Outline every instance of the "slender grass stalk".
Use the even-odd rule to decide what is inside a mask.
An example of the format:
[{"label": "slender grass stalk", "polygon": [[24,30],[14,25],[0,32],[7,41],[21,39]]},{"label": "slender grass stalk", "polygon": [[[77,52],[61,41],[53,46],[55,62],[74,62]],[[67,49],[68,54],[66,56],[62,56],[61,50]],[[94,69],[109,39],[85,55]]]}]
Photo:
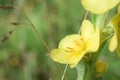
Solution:
[{"label": "slender grass stalk", "polygon": [[[28,21],[33,29],[36,33],[40,40],[43,44],[49,53],[49,55],[51,51],[44,39],[43,39],[41,34],[40,33],[35,27],[33,23],[31,21],[25,14],[20,12],[20,11],[15,8],[13,8],[13,9],[25,17]],[[68,65],[66,65],[64,72],[59,65],[60,64],[56,64],[58,68],[61,72],[62,74],[63,72],[62,79],[60,80],[63,80],[64,79],[67,68]]]},{"label": "slender grass stalk", "polygon": [[68,67],[68,63],[65,67],[61,80],[64,80],[65,74]]},{"label": "slender grass stalk", "polygon": [[22,13],[18,10],[15,8],[13,9],[15,10],[25,17],[28,21],[33,29],[36,33],[40,40],[43,44],[49,53],[50,55],[50,50],[47,44],[44,39],[43,39],[41,34],[40,33],[36,28],[29,18],[23,13]]},{"label": "slender grass stalk", "polygon": [[[84,16],[83,21],[87,18],[89,12],[87,10]],[[79,34],[80,34],[81,28],[80,26],[78,33]]]}]

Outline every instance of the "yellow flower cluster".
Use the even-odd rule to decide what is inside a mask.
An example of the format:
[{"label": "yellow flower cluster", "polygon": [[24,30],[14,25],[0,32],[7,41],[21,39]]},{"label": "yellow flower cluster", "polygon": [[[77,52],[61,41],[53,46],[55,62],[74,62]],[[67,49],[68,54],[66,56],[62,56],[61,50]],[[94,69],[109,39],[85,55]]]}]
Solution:
[{"label": "yellow flower cluster", "polygon": [[[88,20],[84,20],[82,23],[81,30],[81,35],[77,34],[75,34],[69,35],[62,39],[59,44],[57,49],[53,49],[51,52],[50,57],[56,62],[64,64],[69,64],[71,68],[75,67],[78,63],[83,57],[86,54],[90,52],[94,52],[98,50],[100,42],[100,34],[99,29],[98,27],[100,26],[95,27],[97,26],[94,27],[92,23]],[[81,2],[86,10],[87,10],[93,13],[98,14],[103,13],[111,9],[117,5],[120,1],[120,0],[81,0]],[[116,39],[116,34],[111,40],[111,41],[110,45],[114,46],[109,48],[113,51],[116,46],[117,42],[111,43],[115,40],[113,39]],[[113,19],[111,22],[114,23]],[[115,24],[119,24],[117,23],[119,22],[115,23]]]},{"label": "yellow flower cluster", "polygon": [[[104,13],[116,6],[119,2],[120,3],[120,0],[81,0],[81,2],[85,9],[93,13],[98,14]],[[117,32],[118,34],[118,29],[120,31],[118,26],[120,26],[120,5],[118,7],[118,11],[119,13],[112,18],[110,22],[114,27],[115,34],[114,35],[110,40],[110,42],[109,47],[110,51],[114,51],[116,48],[118,44],[117,37],[118,37]]]},{"label": "yellow flower cluster", "polygon": [[70,64],[71,69],[72,68],[75,67],[85,54],[89,52],[94,52],[98,50],[99,46],[99,30],[97,27],[96,29],[94,28],[92,23],[88,20],[84,20],[86,21],[83,21],[81,28],[81,35],[77,34],[69,35],[64,38],[61,40],[57,49],[54,49],[52,50],[50,55],[52,59],[56,62],[66,64]]}]

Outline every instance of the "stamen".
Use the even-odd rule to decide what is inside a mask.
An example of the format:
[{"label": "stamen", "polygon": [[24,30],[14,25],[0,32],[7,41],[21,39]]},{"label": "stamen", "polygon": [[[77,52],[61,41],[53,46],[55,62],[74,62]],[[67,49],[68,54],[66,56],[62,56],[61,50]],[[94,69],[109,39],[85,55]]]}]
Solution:
[{"label": "stamen", "polygon": [[73,51],[73,48],[69,47],[65,47],[68,49],[64,51],[68,51],[67,52]]}]

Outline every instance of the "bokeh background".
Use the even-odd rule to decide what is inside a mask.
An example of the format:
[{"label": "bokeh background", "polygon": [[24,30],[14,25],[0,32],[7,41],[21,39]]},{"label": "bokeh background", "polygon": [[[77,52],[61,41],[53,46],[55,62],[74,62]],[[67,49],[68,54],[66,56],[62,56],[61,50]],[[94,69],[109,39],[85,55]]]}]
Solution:
[{"label": "bokeh background", "polygon": [[[85,14],[85,11],[80,2],[80,0],[0,0],[0,80],[60,80],[63,73],[63,72],[65,65],[63,65],[53,62],[49,56],[49,52],[43,44],[34,30],[28,20],[25,16],[26,15],[34,25],[39,32],[42,37],[47,44],[50,50],[57,47],[58,44],[61,39],[62,38],[67,35],[78,33],[80,26]],[[106,45],[101,56],[103,56],[106,61],[109,65],[108,69],[104,75],[104,77],[99,79],[100,80],[104,79],[105,80],[120,80],[120,69],[119,71],[120,65],[120,60],[116,54],[115,53],[111,53],[108,51],[107,44]],[[67,72],[65,76],[65,80],[75,80],[77,76],[76,69],[70,69],[68,66]],[[113,13],[112,9],[110,12],[110,18],[115,12],[116,14],[116,8]],[[87,17],[90,18],[90,15]],[[12,8],[14,7],[15,9]]]}]

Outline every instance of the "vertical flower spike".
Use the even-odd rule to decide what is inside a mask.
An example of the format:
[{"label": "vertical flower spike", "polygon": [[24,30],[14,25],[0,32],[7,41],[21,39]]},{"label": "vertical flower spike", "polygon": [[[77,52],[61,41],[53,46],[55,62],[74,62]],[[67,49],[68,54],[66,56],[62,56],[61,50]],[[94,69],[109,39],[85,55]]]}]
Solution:
[{"label": "vertical flower spike", "polygon": [[103,13],[109,10],[117,5],[120,1],[120,0],[81,0],[81,2],[85,9],[93,13],[98,14]]},{"label": "vertical flower spike", "polygon": [[[67,36],[61,40],[57,49],[53,49],[51,52],[50,57],[56,62],[66,64],[70,64],[71,69],[72,68],[75,67],[85,54],[89,52],[93,52],[97,51],[97,50],[99,47],[99,32],[96,28],[95,30],[91,22],[87,20],[85,20],[85,22],[84,20],[82,24],[81,28],[82,27],[81,31],[81,35],[77,34],[69,35]],[[94,42],[96,42],[95,46],[94,43]],[[91,47],[93,48],[90,48]]]},{"label": "vertical flower spike", "polygon": [[[110,22],[113,25],[114,28],[114,36],[111,39],[113,39],[113,40],[111,40],[112,41],[115,40],[115,38],[118,38],[119,35],[119,31],[120,30],[119,27],[120,27],[120,14],[119,13],[112,18]],[[113,38],[114,37],[114,38]],[[117,39],[116,40],[117,40]]]},{"label": "vertical flower spike", "polygon": [[[114,30],[114,34],[112,38],[110,40],[109,49],[110,51],[114,51],[116,48],[116,51],[119,57],[120,57],[120,41],[119,43],[120,37],[120,13],[119,13],[113,17],[110,22],[113,26]],[[119,8],[119,7],[118,6],[118,8]]]}]

